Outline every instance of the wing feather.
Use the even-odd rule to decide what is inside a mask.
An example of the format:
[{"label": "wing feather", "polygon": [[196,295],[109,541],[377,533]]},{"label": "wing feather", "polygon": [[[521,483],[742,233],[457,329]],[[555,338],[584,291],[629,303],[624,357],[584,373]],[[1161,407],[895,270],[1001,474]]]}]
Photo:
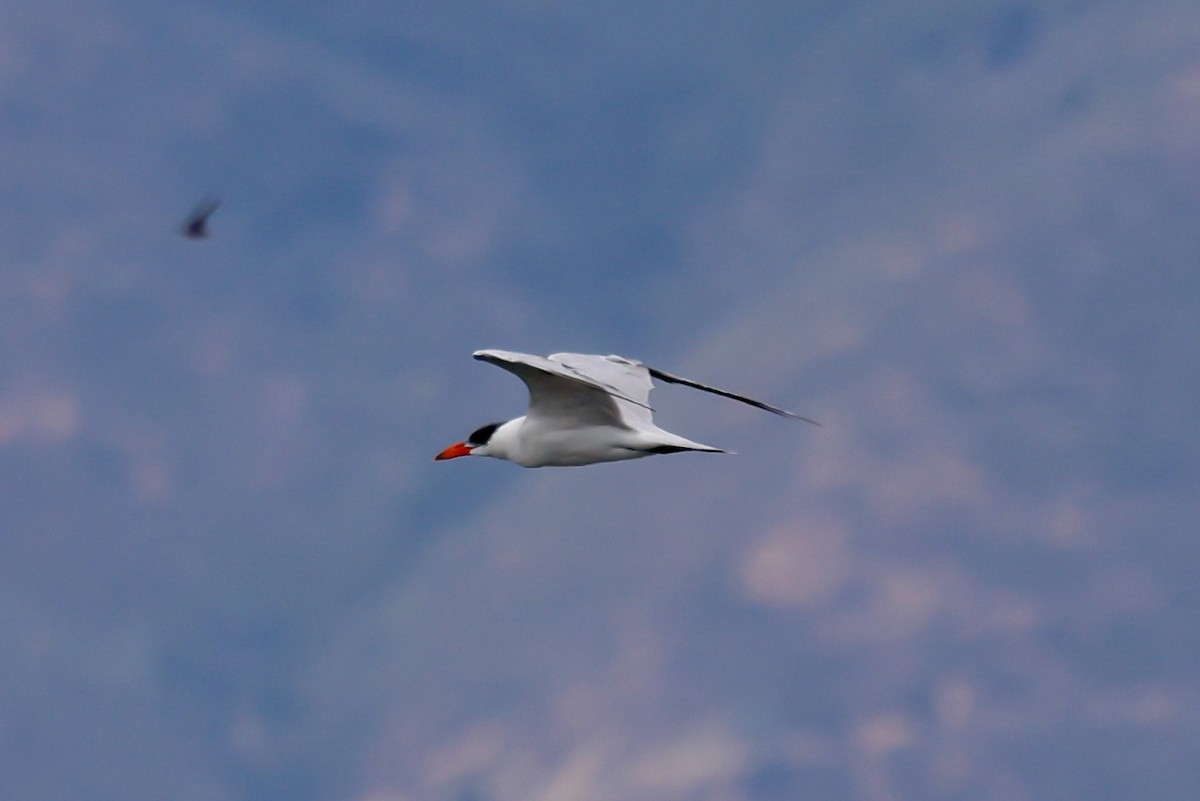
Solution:
[{"label": "wing feather", "polygon": [[668,383],[675,383],[704,391],[741,402],[766,411],[782,416],[806,422],[821,427],[820,423],[814,420],[742,395],[710,386],[688,379],[673,375],[651,367],[646,367],[649,375]]},{"label": "wing feather", "polygon": [[540,356],[495,350],[481,350],[474,354],[475,358],[498,366],[514,374],[525,383],[529,391],[529,408],[526,419],[553,422],[556,428],[577,428],[596,425],[627,427],[617,403],[617,398],[602,384],[562,364]]},{"label": "wing feather", "polygon": [[481,350],[474,353],[474,358],[494,364],[517,375],[530,389],[529,417],[554,420],[559,427],[580,427],[588,425],[603,425],[654,429],[648,395],[653,388],[652,378],[689,387],[737,401],[774,414],[821,426],[819,422],[749,397],[661,371],[637,361],[614,355],[605,356],[571,353],[557,353],[547,357],[497,350]]}]

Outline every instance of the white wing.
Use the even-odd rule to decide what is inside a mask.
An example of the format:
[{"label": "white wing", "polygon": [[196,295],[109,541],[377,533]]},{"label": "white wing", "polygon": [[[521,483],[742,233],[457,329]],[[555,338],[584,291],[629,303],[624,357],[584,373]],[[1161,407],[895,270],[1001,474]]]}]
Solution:
[{"label": "white wing", "polygon": [[649,421],[650,412],[643,402],[648,395],[650,380],[648,374],[644,378],[646,388],[642,390],[616,372],[595,377],[595,362],[605,362],[604,357],[573,354],[556,354],[551,358],[497,350],[481,350],[474,353],[474,358],[494,364],[518,376],[528,387],[530,398],[527,417],[558,428],[569,429],[593,425],[625,427],[642,416],[630,419],[623,416],[636,409]]},{"label": "white wing", "polygon": [[639,428],[654,428],[649,398],[653,378],[694,388],[744,403],[769,412],[820,426],[818,422],[752,398],[661,371],[637,361],[614,355],[606,356],[566,353],[554,354],[547,358],[533,355],[494,350],[481,350],[474,354],[475,358],[495,364],[521,377],[530,389],[530,416],[558,419],[561,427],[577,427],[583,425],[609,425]]},{"label": "white wing", "polygon": [[604,388],[614,399],[624,421],[634,427],[653,428],[652,417],[653,411],[649,403],[649,395],[653,385],[647,368],[638,361],[615,355],[604,356],[572,353],[557,353],[548,357],[551,361],[559,363],[574,375]]}]

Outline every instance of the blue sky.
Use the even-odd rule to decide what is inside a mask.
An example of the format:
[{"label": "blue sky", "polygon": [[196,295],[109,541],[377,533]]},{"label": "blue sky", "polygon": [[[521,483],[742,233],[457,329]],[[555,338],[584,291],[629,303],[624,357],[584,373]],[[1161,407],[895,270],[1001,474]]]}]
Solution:
[{"label": "blue sky", "polygon": [[[0,321],[0,366],[0,783],[12,799],[479,801],[1192,798],[1200,748],[1199,546],[1200,246],[1200,12],[1186,2],[747,3],[449,3],[427,8],[350,1],[328,11],[275,4],[14,2],[0,10]],[[653,396],[663,427],[738,452],[730,457],[673,456],[579,469],[529,471],[486,459],[434,464],[432,455],[481,424],[521,413],[524,389],[509,375],[469,359],[479,347],[621,354],[794,409],[826,424],[815,430],[675,386]],[[224,199],[202,244],[177,236],[183,215],[208,193]]]}]

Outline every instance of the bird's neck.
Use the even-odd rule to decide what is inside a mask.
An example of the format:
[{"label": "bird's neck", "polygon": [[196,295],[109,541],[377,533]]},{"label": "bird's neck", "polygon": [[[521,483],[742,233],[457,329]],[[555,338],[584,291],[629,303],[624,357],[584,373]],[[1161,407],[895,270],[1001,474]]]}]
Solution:
[{"label": "bird's neck", "polygon": [[500,425],[493,433],[488,442],[488,455],[507,460],[519,462],[523,444],[519,433],[525,420],[524,416],[507,421]]}]

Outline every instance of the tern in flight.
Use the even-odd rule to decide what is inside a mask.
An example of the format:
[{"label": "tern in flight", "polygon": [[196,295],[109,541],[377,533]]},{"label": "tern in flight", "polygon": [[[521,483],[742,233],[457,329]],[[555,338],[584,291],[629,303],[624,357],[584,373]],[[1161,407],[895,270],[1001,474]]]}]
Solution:
[{"label": "tern in flight", "polygon": [[722,449],[698,443],[659,428],[652,421],[653,410],[648,403],[653,377],[733,399],[772,413],[818,425],[820,423],[753,399],[666,373],[633,360],[614,355],[609,356],[561,353],[547,357],[497,350],[479,350],[473,356],[517,375],[529,389],[529,406],[525,416],[480,427],[464,441],[453,444],[436,456],[436,461],[468,456],[484,456],[507,460],[526,467],[577,466],[688,451],[727,453]]},{"label": "tern in flight", "polygon": [[216,198],[207,198],[200,202],[181,226],[181,233],[187,238],[195,240],[208,238],[210,234],[207,221],[220,205],[220,200]]}]

